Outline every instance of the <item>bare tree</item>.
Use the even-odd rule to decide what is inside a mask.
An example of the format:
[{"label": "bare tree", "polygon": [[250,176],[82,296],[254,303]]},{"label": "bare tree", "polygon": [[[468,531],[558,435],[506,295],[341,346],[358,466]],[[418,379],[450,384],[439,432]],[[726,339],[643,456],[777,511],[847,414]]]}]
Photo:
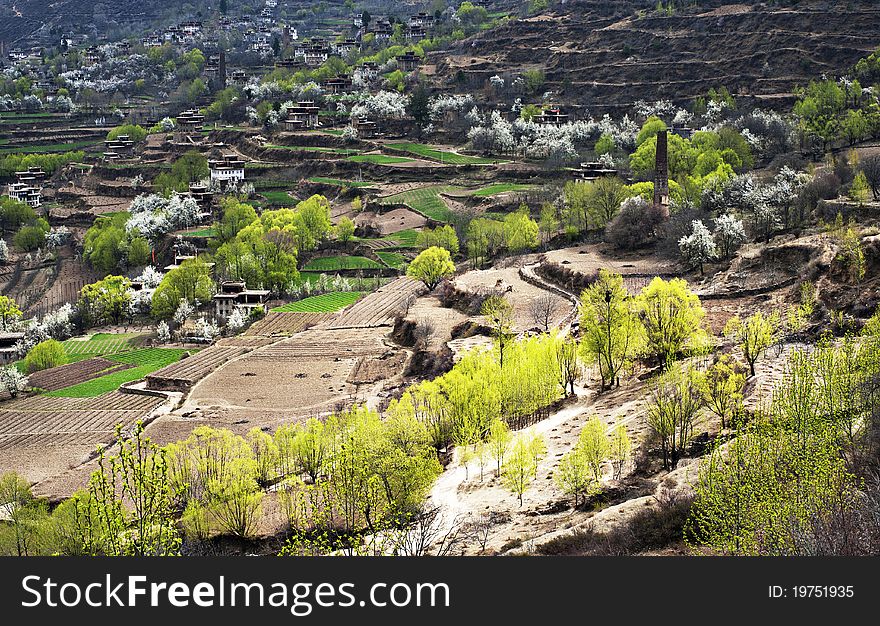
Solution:
[{"label": "bare tree", "polygon": [[545,332],[549,331],[550,324],[556,311],[559,306],[559,298],[549,293],[533,299],[530,305],[530,310],[532,317],[536,324],[543,327]]},{"label": "bare tree", "polygon": [[411,519],[410,523],[403,529],[396,538],[394,553],[405,556],[425,556],[433,552],[437,556],[448,556],[457,551],[463,552],[463,542],[465,538],[463,516],[458,516],[444,529],[444,520],[440,507],[428,508],[424,506]]},{"label": "bare tree", "polygon": [[432,320],[426,317],[418,319],[413,333],[415,340],[416,348],[422,350],[426,350],[431,340],[435,333],[436,328]]}]

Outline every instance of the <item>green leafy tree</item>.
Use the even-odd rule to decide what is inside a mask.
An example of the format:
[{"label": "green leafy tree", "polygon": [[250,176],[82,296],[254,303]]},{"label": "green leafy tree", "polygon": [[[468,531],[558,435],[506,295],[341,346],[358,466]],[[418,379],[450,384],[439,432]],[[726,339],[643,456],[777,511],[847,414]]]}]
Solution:
[{"label": "green leafy tree", "polygon": [[538,244],[538,238],[539,228],[537,223],[529,217],[528,208],[523,204],[518,211],[506,215],[504,219],[503,230],[505,240],[505,244],[510,252],[514,254],[520,253],[525,250],[535,248]]},{"label": "green leafy tree", "polygon": [[0,294],[0,330],[7,331],[22,318],[22,311],[11,297]]},{"label": "green leafy tree", "polygon": [[649,397],[648,408],[648,424],[651,435],[659,442],[664,469],[674,469],[690,443],[704,403],[699,383],[699,378],[694,369],[685,369],[678,363],[671,367],[655,381]]},{"label": "green leafy tree", "polygon": [[444,225],[433,229],[429,228],[422,229],[418,234],[416,240],[416,246],[421,250],[436,246],[448,250],[451,255],[456,255],[459,251],[459,240],[454,228],[449,225]]},{"label": "green leafy tree", "polygon": [[136,143],[143,141],[147,135],[147,130],[138,125],[128,124],[118,126],[109,131],[107,135],[107,140],[111,141],[115,140],[122,135],[128,135],[130,139]]},{"label": "green leafy tree", "polygon": [[355,231],[355,223],[349,218],[343,215],[340,219],[335,229],[337,240],[343,243],[350,241]]},{"label": "green leafy tree", "polygon": [[499,364],[502,369],[504,365],[504,356],[505,348],[511,336],[514,322],[514,311],[513,307],[507,299],[500,295],[496,294],[488,297],[482,304],[480,312],[491,326],[494,338],[498,341],[500,358]]},{"label": "green leafy tree", "polygon": [[619,375],[632,361],[644,346],[644,330],[639,318],[635,300],[631,298],[623,285],[622,276],[601,269],[597,280],[581,294],[581,315],[580,320],[581,352],[585,360],[598,366],[602,389],[619,383]]},{"label": "green leafy tree", "polygon": [[407,275],[423,282],[429,290],[433,290],[442,279],[455,275],[455,266],[451,259],[449,251],[437,246],[433,246],[421,252],[409,265],[407,269]]},{"label": "green leafy tree", "polygon": [[90,320],[97,324],[108,323],[118,324],[127,314],[132,297],[130,290],[131,282],[128,278],[117,275],[110,275],[99,281],[85,286],[81,289],[79,303],[81,308]]},{"label": "green leafy tree", "polygon": [[721,420],[722,429],[731,424],[732,420],[740,411],[743,399],[743,390],[746,378],[742,366],[734,360],[729,355],[723,354],[706,371],[700,378],[701,387],[706,407],[718,416]]},{"label": "green leafy tree", "polygon": [[178,267],[168,272],[163,278],[152,297],[152,313],[156,318],[163,319],[171,318],[182,300],[192,303],[205,303],[211,299],[214,288],[214,284],[209,266],[200,258],[186,260]]},{"label": "green leafy tree", "polygon": [[507,424],[501,420],[494,420],[489,427],[488,445],[491,456],[496,461],[496,471],[501,476],[502,466],[504,465],[506,456],[510,448],[513,437]]},{"label": "green leafy tree", "polygon": [[642,291],[637,300],[641,320],[644,327],[649,351],[659,357],[661,363],[666,364],[687,348],[696,344],[697,340],[704,336],[701,326],[705,313],[697,296],[691,292],[684,280],[675,278],[668,281],[656,277]]},{"label": "green leafy tree", "polygon": [[767,316],[757,310],[753,315],[743,320],[737,316],[730,319],[725,326],[724,334],[729,337],[742,349],[744,357],[749,366],[751,375],[756,375],[755,365],[760,356],[771,346],[776,342],[780,327],[780,322],[778,312]]},{"label": "green leafy tree", "polygon": [[502,478],[505,487],[517,496],[521,507],[523,503],[523,495],[533,480],[536,469],[533,455],[530,449],[529,442],[524,435],[516,438],[510,451],[505,458],[503,469]]},{"label": "green leafy tree", "polygon": [[632,445],[626,428],[623,424],[619,424],[613,431],[610,441],[610,457],[613,469],[613,479],[620,480],[623,474],[623,470],[630,458]]}]

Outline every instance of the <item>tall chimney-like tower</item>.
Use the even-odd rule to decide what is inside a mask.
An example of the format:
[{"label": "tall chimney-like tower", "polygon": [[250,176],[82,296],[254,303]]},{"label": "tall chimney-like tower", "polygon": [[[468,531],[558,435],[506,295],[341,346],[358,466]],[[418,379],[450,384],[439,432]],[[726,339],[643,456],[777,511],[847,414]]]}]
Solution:
[{"label": "tall chimney-like tower", "polygon": [[220,90],[226,89],[227,84],[227,77],[226,64],[225,51],[221,50],[219,54],[218,82]]},{"label": "tall chimney-like tower", "polygon": [[668,148],[667,131],[663,130],[658,133],[656,139],[655,173],[654,184],[654,205],[661,208],[665,216],[669,217],[669,191],[668,168]]}]

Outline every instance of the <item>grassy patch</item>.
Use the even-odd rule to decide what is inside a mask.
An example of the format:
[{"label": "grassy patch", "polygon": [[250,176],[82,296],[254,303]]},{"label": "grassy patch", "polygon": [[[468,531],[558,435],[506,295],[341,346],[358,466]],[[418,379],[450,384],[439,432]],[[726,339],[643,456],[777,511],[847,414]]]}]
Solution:
[{"label": "grassy patch", "polygon": [[358,150],[339,148],[316,146],[291,146],[273,145],[271,144],[266,146],[269,148],[293,151],[320,152],[344,155],[354,155],[359,153]]},{"label": "grassy patch", "polygon": [[294,206],[298,201],[297,199],[292,197],[285,191],[261,191],[260,194],[267,199],[270,204],[285,207]]},{"label": "grassy patch", "polygon": [[504,183],[496,183],[474,191],[471,195],[475,197],[488,197],[505,193],[527,191],[535,188],[535,185],[526,184]]},{"label": "grassy patch", "polygon": [[363,181],[350,181],[324,177],[312,177],[307,180],[312,183],[334,185],[344,187],[361,188],[370,186],[374,183]]},{"label": "grassy patch", "polygon": [[310,260],[302,269],[303,271],[320,272],[333,272],[345,270],[372,269],[380,269],[383,267],[378,263],[368,258],[359,256],[332,256]]},{"label": "grassy patch", "polygon": [[312,296],[299,301],[271,309],[274,312],[332,312],[340,310],[354,303],[362,297],[363,292],[331,292],[316,296]]},{"label": "grassy patch", "polygon": [[468,156],[442,150],[423,144],[411,142],[388,143],[388,146],[400,150],[412,153],[425,158],[441,162],[442,163],[456,165],[478,165],[493,164],[501,161],[497,159]]},{"label": "grassy patch", "polygon": [[398,252],[377,251],[376,254],[387,266],[396,269],[401,269],[407,262],[406,256]]},{"label": "grassy patch", "polygon": [[103,355],[109,355],[132,350],[139,339],[145,336],[141,333],[97,333],[86,340],[78,339],[70,339],[63,342],[65,352],[69,358],[81,355],[85,358]]},{"label": "grassy patch", "polygon": [[369,154],[365,155],[351,156],[346,159],[349,161],[360,163],[368,163],[386,165],[412,162],[412,159],[404,157],[396,157],[378,154]]},{"label": "grassy patch", "polygon": [[75,151],[87,147],[93,146],[99,143],[96,139],[89,141],[84,141],[61,144],[30,145],[24,146],[11,146],[0,149],[0,154],[12,154],[55,153],[62,152]]},{"label": "grassy patch", "polygon": [[98,396],[118,389],[120,385],[140,379],[155,371],[178,361],[187,350],[181,349],[150,348],[107,356],[111,360],[136,366],[115,372],[75,385],[55,391],[49,392],[45,395],[53,396],[85,398]]},{"label": "grassy patch", "polygon": [[201,237],[208,237],[208,238],[217,236],[217,230],[215,226],[210,226],[212,227],[208,227],[192,231],[187,231],[183,234],[184,236]]},{"label": "grassy patch", "polygon": [[386,204],[404,204],[429,218],[443,222],[448,222],[453,217],[453,213],[439,194],[451,191],[460,191],[462,188],[443,185],[430,185],[385,197],[381,201]]}]

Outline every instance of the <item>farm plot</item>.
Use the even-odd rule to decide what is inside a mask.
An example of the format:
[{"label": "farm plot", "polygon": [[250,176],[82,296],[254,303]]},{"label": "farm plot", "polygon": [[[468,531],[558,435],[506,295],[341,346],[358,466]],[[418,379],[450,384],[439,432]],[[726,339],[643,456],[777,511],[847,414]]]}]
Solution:
[{"label": "farm plot", "polygon": [[70,357],[78,355],[105,355],[114,354],[131,350],[141,343],[147,335],[146,333],[99,333],[85,337],[69,339],[63,342],[65,353]]},{"label": "farm plot", "polygon": [[384,264],[391,268],[398,269],[402,268],[407,262],[407,258],[402,253],[396,252],[389,252],[377,251],[376,254]]},{"label": "farm plot", "polygon": [[570,270],[589,276],[596,273],[602,268],[625,276],[629,275],[652,276],[675,274],[679,271],[675,263],[654,256],[638,255],[621,255],[608,251],[604,245],[590,244],[549,251],[546,255],[547,261],[561,265]]},{"label": "farm plot", "polygon": [[498,183],[473,191],[470,195],[477,197],[489,197],[506,193],[529,191],[535,188],[535,186],[530,184],[502,183]]},{"label": "farm plot", "polygon": [[303,312],[271,312],[262,319],[256,322],[245,332],[245,336],[250,337],[263,336],[268,337],[280,335],[292,335],[326,320],[332,317],[333,313]]},{"label": "farm plot", "polygon": [[356,217],[355,224],[360,227],[376,231],[383,236],[389,236],[423,227],[428,224],[427,218],[423,215],[407,208],[397,208],[390,210],[385,210],[378,213],[371,211],[364,211]]},{"label": "farm plot", "polygon": [[29,375],[30,384],[34,387],[48,391],[58,390],[85,382],[112,372],[134,367],[130,364],[116,362],[100,357],[93,357],[85,360],[40,371]]},{"label": "farm plot", "polygon": [[391,165],[403,163],[410,163],[414,160],[406,157],[398,157],[379,154],[366,154],[364,155],[349,156],[346,160],[359,163],[367,163],[383,165]]},{"label": "farm plot", "polygon": [[279,312],[324,313],[337,311],[353,304],[358,301],[363,294],[362,292],[330,292],[324,294],[313,296],[285,305],[271,309],[271,312]]},{"label": "farm plot", "polygon": [[234,430],[246,431],[253,427],[271,427],[287,421],[332,410],[337,404],[355,400],[358,387],[348,382],[355,365],[361,357],[371,358],[386,354],[390,349],[383,344],[384,331],[379,329],[325,330],[313,328],[233,360],[206,377],[192,389],[183,410],[210,414],[214,423],[228,422]]},{"label": "farm plot", "polygon": [[428,145],[410,142],[399,142],[386,144],[391,148],[415,154],[421,157],[433,160],[438,161],[444,164],[459,165],[486,165],[501,162],[497,159],[478,157],[463,155],[457,153],[439,149]]},{"label": "farm plot", "polygon": [[238,346],[212,346],[194,355],[180,360],[155,371],[146,376],[147,382],[147,388],[156,390],[179,391],[185,391],[189,389],[197,382],[228,361],[247,352],[249,348]]},{"label": "farm plot", "polygon": [[382,269],[382,265],[371,259],[360,256],[331,256],[313,259],[304,265],[301,271],[324,272],[335,272],[349,270],[369,269],[373,270],[378,269]]},{"label": "farm plot", "polygon": [[96,378],[68,387],[49,392],[45,395],[61,397],[86,398],[99,396],[118,389],[120,385],[138,380],[153,372],[179,360],[186,351],[181,349],[149,348],[118,354],[110,355],[109,359],[116,362],[130,365],[129,368],[114,371]]},{"label": "farm plot", "polygon": [[453,216],[453,212],[440,194],[444,193],[461,191],[462,188],[446,185],[429,185],[426,186],[383,197],[379,200],[384,204],[405,204],[414,210],[431,219],[441,222],[449,222]]},{"label": "farm plot", "polygon": [[165,401],[161,398],[123,393],[115,391],[96,398],[62,398],[38,395],[7,402],[0,409],[0,473],[15,470],[31,481],[39,481],[62,472],[85,461],[98,444],[108,444],[113,440],[117,423],[126,428],[145,418]]},{"label": "farm plot", "polygon": [[312,177],[307,180],[312,183],[332,185],[343,187],[360,188],[370,187],[374,185],[374,183],[365,181],[352,181],[332,178],[324,177]]},{"label": "farm plot", "polygon": [[363,298],[340,315],[324,326],[328,328],[353,328],[387,326],[393,325],[394,321],[397,316],[405,314],[406,310],[425,289],[424,285],[420,282],[408,277],[401,277],[384,286]]}]

